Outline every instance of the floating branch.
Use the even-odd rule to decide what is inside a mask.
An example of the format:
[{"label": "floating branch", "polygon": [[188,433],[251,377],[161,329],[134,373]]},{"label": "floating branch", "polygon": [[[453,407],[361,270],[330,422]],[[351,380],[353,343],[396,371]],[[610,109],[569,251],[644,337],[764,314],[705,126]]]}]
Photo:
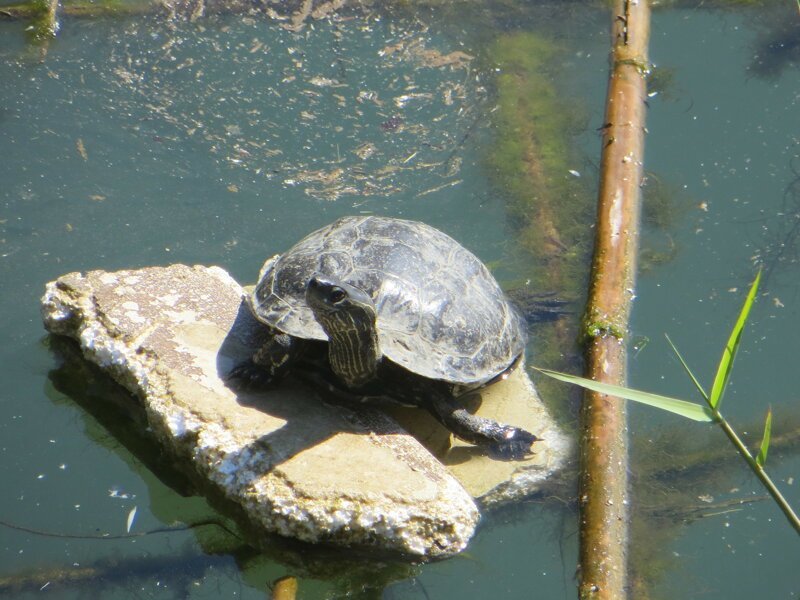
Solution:
[{"label": "floating branch", "polygon": [[[586,377],[598,381],[617,385],[625,383],[627,353],[625,341],[635,278],[643,162],[646,85],[648,67],[649,9],[647,0],[617,0],[613,8],[611,65],[604,124],[602,128],[602,150],[596,238],[588,303],[584,326],[586,345]],[[586,391],[582,410],[580,500],[580,573],[579,594],[581,599],[619,599],[626,597],[628,524],[626,411],[623,403],[611,401],[602,392]]]}]

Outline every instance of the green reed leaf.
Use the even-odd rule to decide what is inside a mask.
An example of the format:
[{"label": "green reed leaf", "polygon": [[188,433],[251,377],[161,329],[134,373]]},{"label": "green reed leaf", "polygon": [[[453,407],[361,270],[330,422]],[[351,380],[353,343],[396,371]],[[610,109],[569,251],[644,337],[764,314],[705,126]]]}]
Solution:
[{"label": "green reed leaf", "polygon": [[712,422],[716,420],[712,412],[705,406],[687,401],[651,393],[611,384],[603,383],[577,376],[534,367],[538,371],[552,378],[604,394],[621,398],[655,407],[697,421]]},{"label": "green reed leaf", "polygon": [[756,458],[756,462],[759,467],[763,467],[766,462],[770,441],[772,417],[772,411],[770,407],[767,413],[762,440],[759,452]]},{"label": "green reed leaf", "polygon": [[729,378],[740,342],[742,333],[750,311],[755,299],[761,275],[760,269],[755,278],[736,322],[721,357],[708,400],[709,405],[715,410],[719,410],[723,394]]},{"label": "green reed leaf", "polygon": [[700,383],[693,373],[672,341],[669,336],[665,334],[667,340],[673,351],[682,365],[702,397],[708,402],[708,396]]}]

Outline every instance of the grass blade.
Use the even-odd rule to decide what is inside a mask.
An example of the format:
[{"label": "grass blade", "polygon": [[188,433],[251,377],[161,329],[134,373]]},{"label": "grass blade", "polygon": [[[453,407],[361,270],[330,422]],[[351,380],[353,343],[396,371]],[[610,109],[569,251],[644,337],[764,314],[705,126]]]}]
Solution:
[{"label": "grass blade", "polygon": [[723,352],[708,399],[709,405],[714,409],[719,410],[722,396],[730,375],[741,338],[742,332],[755,299],[761,275],[760,269],[755,278]]},{"label": "grass blade", "polygon": [[708,402],[708,396],[702,386],[692,372],[675,345],[673,343],[669,336],[665,334],[667,340],[673,351],[682,365],[702,397]]},{"label": "grass blade", "polygon": [[696,421],[711,422],[716,420],[711,411],[706,407],[695,403],[660,395],[615,385],[603,383],[581,377],[533,367],[538,371],[550,377],[607,395],[614,396],[652,406]]},{"label": "grass blade", "polygon": [[763,468],[766,461],[770,442],[772,417],[771,407],[767,413],[765,423],[763,436],[759,452],[756,458],[756,462],[758,466]]}]

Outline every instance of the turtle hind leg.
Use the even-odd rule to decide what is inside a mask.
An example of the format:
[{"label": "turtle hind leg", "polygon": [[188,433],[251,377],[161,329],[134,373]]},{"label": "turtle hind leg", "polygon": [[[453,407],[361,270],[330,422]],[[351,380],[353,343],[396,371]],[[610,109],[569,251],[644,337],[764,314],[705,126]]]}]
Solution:
[{"label": "turtle hind leg", "polygon": [[540,439],[523,429],[499,423],[493,420],[473,415],[461,406],[450,396],[437,393],[430,396],[431,413],[449,430],[457,437],[471,444],[487,449],[494,457],[507,460],[521,460],[532,454],[532,444]]},{"label": "turtle hind leg", "polygon": [[266,386],[284,377],[305,349],[302,341],[285,334],[277,334],[272,336],[254,353],[250,359],[234,367],[228,374],[226,379],[240,381],[246,386]]}]

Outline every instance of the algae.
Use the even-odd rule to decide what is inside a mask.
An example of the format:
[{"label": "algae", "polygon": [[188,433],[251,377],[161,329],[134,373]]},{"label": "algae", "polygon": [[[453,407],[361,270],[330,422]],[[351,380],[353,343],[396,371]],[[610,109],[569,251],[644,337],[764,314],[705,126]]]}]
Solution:
[{"label": "algae", "polygon": [[[588,279],[594,209],[594,192],[575,167],[583,162],[576,149],[575,136],[586,128],[587,113],[578,103],[566,100],[555,79],[565,48],[545,36],[529,32],[514,32],[497,38],[488,48],[488,61],[496,73],[494,85],[497,105],[492,114],[494,138],[487,157],[487,166],[494,183],[507,199],[509,222],[517,241],[517,254],[513,260],[518,263],[528,288],[537,292],[552,292],[577,305],[583,300]],[[578,320],[563,318],[557,321],[537,326],[535,364],[572,369],[579,353],[576,344]],[[574,412],[564,410],[572,403],[564,401],[564,390],[547,381],[537,378],[546,401],[562,421],[575,421]]]},{"label": "algae", "polygon": [[692,205],[698,205],[696,201],[692,201],[685,192],[673,184],[666,182],[652,172],[647,172],[642,185],[642,233],[640,242],[639,261],[638,269],[640,274],[645,274],[660,266],[673,260],[678,255],[678,248],[673,235]]},{"label": "algae", "polygon": [[663,100],[675,100],[674,91],[676,87],[677,73],[676,68],[651,65],[647,73],[646,78],[648,97],[653,97],[657,95]]},{"label": "algae", "polygon": [[28,1],[0,6],[0,16],[13,20],[26,20],[30,23],[26,30],[28,38],[32,44],[45,45],[56,36],[60,27],[58,16],[63,16],[83,18],[99,18],[111,16],[128,16],[152,13],[157,7],[156,3],[145,0],[137,0],[133,2],[126,2],[122,0],[65,0],[61,2],[54,0],[28,0]]}]

